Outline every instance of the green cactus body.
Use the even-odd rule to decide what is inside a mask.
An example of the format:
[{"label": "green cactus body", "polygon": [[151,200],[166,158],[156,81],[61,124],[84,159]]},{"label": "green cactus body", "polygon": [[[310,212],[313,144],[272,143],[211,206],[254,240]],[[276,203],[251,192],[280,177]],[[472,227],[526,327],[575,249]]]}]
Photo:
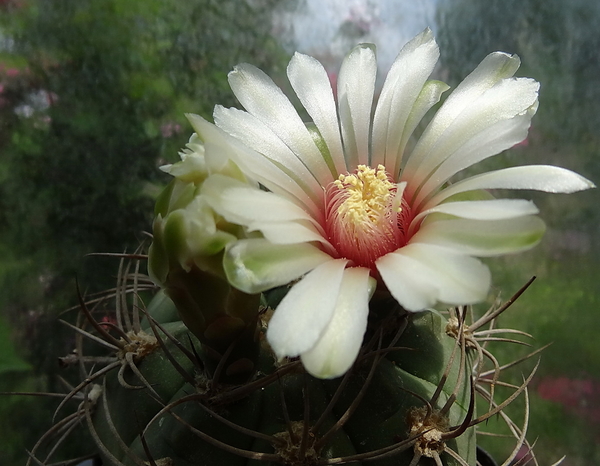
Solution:
[{"label": "green cactus body", "polygon": [[[392,339],[390,334],[378,339],[376,330],[371,332],[372,341],[377,341],[373,350],[363,353],[349,375],[335,380],[319,380],[305,373],[300,363],[292,361],[278,366],[266,344],[261,345],[257,374],[246,384],[224,386],[210,382],[189,354],[202,354],[202,345],[178,319],[173,303],[161,292],[149,306],[149,312],[188,352],[188,356],[159,330],[170,359],[160,345],[136,364],[140,372],[155,392],[123,386],[114,370],[105,377],[102,396],[98,400],[91,420],[105,465],[155,464],[160,466],[285,464],[290,465],[334,464],[354,459],[356,464],[379,454],[382,458],[369,461],[371,465],[428,465],[436,463],[426,452],[432,445],[440,451],[445,445],[462,457],[467,464],[475,464],[475,432],[471,427],[456,439],[444,438],[438,446],[432,438],[458,428],[468,416],[471,394],[470,365],[456,340],[446,334],[444,320],[433,313],[412,314],[394,347],[386,348],[382,341]],[[127,367],[122,373],[123,379],[132,386],[141,386],[139,377]],[[446,453],[439,453],[444,465],[461,464]],[[449,410],[436,418],[450,396],[455,399]],[[426,414],[433,423],[419,429],[419,422]],[[441,391],[437,389],[444,377],[446,382]],[[230,427],[223,419],[242,428]],[[416,460],[416,450],[424,457]],[[254,435],[242,429],[260,433]],[[181,367],[175,368],[171,359]]]}]

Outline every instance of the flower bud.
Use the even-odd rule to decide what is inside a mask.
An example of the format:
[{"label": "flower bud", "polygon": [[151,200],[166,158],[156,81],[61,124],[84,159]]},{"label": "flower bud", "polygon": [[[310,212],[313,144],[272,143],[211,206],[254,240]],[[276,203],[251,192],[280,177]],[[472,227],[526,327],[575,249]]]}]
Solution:
[{"label": "flower bud", "polygon": [[167,295],[174,301],[183,322],[199,339],[205,347],[208,360],[203,361],[212,374],[228,348],[234,346],[224,364],[221,381],[234,381],[246,379],[252,372],[258,348],[256,335],[258,310],[260,295],[246,294],[232,287],[227,281],[222,264],[223,252],[227,245],[245,237],[245,230],[240,226],[226,221],[209,206],[201,192],[202,183],[212,173],[226,173],[235,176],[239,171],[233,162],[221,159],[218,168],[207,164],[204,145],[195,133],[184,150],[180,151],[181,161],[160,168],[175,177],[158,197],[155,207],[155,219],[153,225],[153,241],[150,247],[148,264],[149,274],[153,281],[163,287]]}]

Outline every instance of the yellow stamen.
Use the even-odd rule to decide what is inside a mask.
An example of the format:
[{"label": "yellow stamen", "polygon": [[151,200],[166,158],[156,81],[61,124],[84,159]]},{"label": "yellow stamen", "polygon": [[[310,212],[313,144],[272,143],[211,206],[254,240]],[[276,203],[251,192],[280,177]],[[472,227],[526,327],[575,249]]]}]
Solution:
[{"label": "yellow stamen", "polygon": [[337,188],[346,192],[346,197],[344,201],[338,208],[338,215],[355,224],[364,226],[364,222],[377,224],[384,217],[389,204],[389,200],[395,185],[389,181],[383,165],[379,165],[376,169],[363,165],[359,165],[355,174],[341,175],[334,183]]}]

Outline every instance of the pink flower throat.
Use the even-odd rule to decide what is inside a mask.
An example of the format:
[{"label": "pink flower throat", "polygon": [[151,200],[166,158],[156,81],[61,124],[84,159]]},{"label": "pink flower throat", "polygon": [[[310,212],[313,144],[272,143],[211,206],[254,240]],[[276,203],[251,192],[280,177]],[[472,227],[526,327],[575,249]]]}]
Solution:
[{"label": "pink flower throat", "polygon": [[351,260],[351,265],[366,267],[375,272],[375,262],[378,258],[403,246],[408,242],[407,231],[412,217],[410,208],[403,195],[405,183],[395,184],[382,164],[375,169],[365,165],[359,165],[353,174],[340,175],[338,179],[328,185],[325,191],[325,229],[329,240],[336,250],[339,256]]}]

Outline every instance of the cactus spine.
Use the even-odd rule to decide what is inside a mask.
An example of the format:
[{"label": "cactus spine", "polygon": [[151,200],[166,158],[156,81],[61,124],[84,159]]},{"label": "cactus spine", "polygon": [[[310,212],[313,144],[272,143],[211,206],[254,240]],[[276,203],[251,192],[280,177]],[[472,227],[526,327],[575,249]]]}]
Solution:
[{"label": "cactus spine", "polygon": [[[123,281],[117,289],[116,322],[108,326],[95,321],[96,311],[81,300],[82,310],[95,330],[87,330],[82,322],[78,334],[78,363],[85,368],[85,379],[66,397],[83,399],[76,413],[64,419],[85,419],[95,445],[94,449],[106,466],[139,465],[281,465],[360,464],[389,465],[476,465],[476,425],[501,412],[505,405],[525,390],[531,376],[506,401],[494,401],[493,386],[500,383],[500,366],[484,370],[484,359],[492,360],[476,339],[483,326],[491,322],[513,302],[490,310],[478,320],[467,326],[467,308],[453,308],[446,317],[433,313],[404,313],[388,300],[373,301],[368,333],[355,366],[342,378],[322,381],[307,374],[298,360],[276,361],[262,334],[271,310],[264,300],[254,331],[258,350],[254,371],[242,382],[231,382],[222,371],[232,350],[225,350],[214,369],[215,352],[185,326],[173,302],[163,291],[158,291],[145,309],[140,302],[127,306],[125,296],[143,289],[155,289],[147,277],[122,270]],[[100,343],[113,355],[104,367],[97,366],[97,360],[84,354],[83,348]],[[488,401],[489,409],[481,414],[475,412],[476,393]],[[514,429],[518,448],[524,440],[524,431],[507,419]],[[41,451],[42,441],[32,452],[34,458]],[[127,277],[134,275],[136,283],[127,283]]]}]

